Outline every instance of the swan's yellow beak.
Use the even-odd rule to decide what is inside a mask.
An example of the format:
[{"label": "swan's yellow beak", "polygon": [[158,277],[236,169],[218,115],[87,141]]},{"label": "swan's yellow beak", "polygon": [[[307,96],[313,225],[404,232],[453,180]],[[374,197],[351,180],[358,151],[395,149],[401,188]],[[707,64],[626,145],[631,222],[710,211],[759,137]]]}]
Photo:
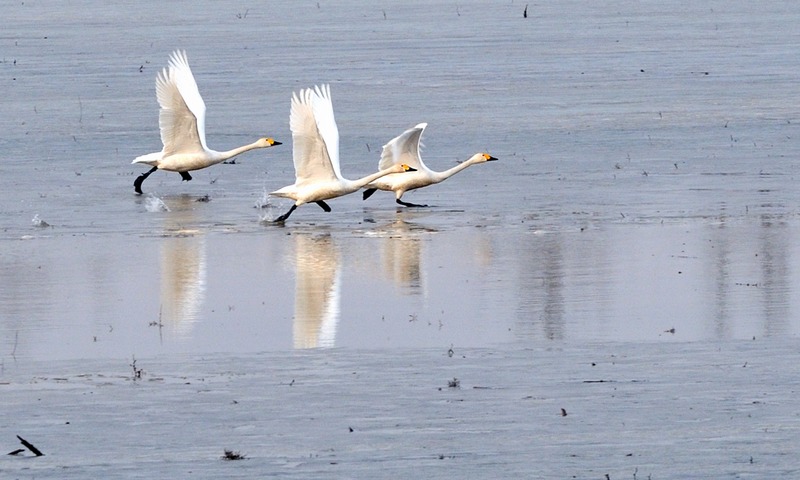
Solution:
[{"label": "swan's yellow beak", "polygon": [[268,137],[266,139],[269,145],[272,146],[280,145],[283,143]]},{"label": "swan's yellow beak", "polygon": [[418,170],[406,164],[401,164],[402,167],[405,172],[417,171]]},{"label": "swan's yellow beak", "polygon": [[483,155],[487,162],[488,161],[494,161],[499,159],[488,154],[484,153]]}]

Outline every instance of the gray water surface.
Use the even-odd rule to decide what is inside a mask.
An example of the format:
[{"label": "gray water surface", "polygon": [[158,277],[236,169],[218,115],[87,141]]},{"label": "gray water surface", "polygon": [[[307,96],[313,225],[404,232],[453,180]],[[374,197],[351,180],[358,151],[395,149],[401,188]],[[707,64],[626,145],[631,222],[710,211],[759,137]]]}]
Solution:
[{"label": "gray water surface", "polygon": [[[45,359],[218,352],[238,353],[313,347],[385,348],[720,340],[798,335],[797,209],[797,89],[800,10],[785,2],[564,2],[530,5],[527,19],[519,2],[398,2],[366,6],[359,2],[281,2],[249,6],[223,1],[200,7],[191,2],[105,4],[89,0],[55,8],[29,1],[0,6],[0,51],[2,186],[0,198],[0,357]],[[488,151],[501,161],[472,167],[442,184],[405,195],[408,201],[432,205],[422,209],[398,208],[384,191],[363,202],[358,194],[331,201],[332,213],[303,205],[282,228],[268,223],[291,205],[265,194],[293,182],[288,114],[290,93],[318,83],[330,83],[339,130],[343,174],[353,179],[376,170],[381,145],[415,123],[428,121],[423,156],[430,167],[441,171],[479,151]],[[160,149],[153,79],[174,48],[185,48],[207,107],[208,145],[221,151],[269,134],[285,144],[244,154],[235,163],[196,172],[188,184],[175,173],[156,172],[144,184],[145,196],[134,196],[132,181],[146,168],[129,164],[134,157]]]}]

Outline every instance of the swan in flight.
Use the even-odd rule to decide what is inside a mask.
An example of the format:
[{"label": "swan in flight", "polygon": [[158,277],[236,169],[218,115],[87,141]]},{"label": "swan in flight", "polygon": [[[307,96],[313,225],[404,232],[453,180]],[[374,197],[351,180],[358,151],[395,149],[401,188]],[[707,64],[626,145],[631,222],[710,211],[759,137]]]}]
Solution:
[{"label": "swan in flight", "polygon": [[295,183],[270,193],[273,196],[287,198],[295,200],[289,211],[277,218],[276,223],[285,221],[297,207],[306,203],[314,202],[327,212],[332,211],[325,201],[326,200],[355,192],[372,181],[389,174],[414,171],[408,164],[393,164],[373,174],[357,180],[349,180],[342,177],[340,169],[338,128],[335,121],[329,85],[322,85],[307,89],[301,89],[299,94],[293,93],[291,102],[290,121],[293,143],[293,159],[296,177]]},{"label": "swan in flight", "polygon": [[206,144],[205,131],[205,114],[206,108],[188,63],[185,51],[176,50],[171,55],[168,66],[157,75],[156,82],[157,99],[160,106],[159,117],[160,134],[163,145],[162,151],[140,156],[133,160],[132,164],[141,163],[152,166],[151,170],[142,174],[135,180],[134,185],[137,194],[142,194],[141,185],[147,177],[158,169],[179,172],[184,181],[192,180],[189,171],[198,170],[217,164],[249,150],[269,147],[282,144],[271,138],[262,138],[253,143],[227,151],[220,152],[209,149]]},{"label": "swan in flight", "polygon": [[497,160],[498,159],[486,153],[477,153],[465,161],[447,170],[440,172],[433,171],[424,164],[420,156],[421,136],[427,124],[421,123],[407,130],[383,146],[382,156],[379,162],[379,169],[384,169],[393,164],[402,163],[409,165],[417,171],[404,175],[391,175],[385,176],[368,184],[363,194],[363,200],[367,199],[377,190],[395,191],[396,203],[409,207],[423,207],[427,206],[402,201],[401,198],[406,191],[417,189],[441,182],[470,166],[474,164]]}]

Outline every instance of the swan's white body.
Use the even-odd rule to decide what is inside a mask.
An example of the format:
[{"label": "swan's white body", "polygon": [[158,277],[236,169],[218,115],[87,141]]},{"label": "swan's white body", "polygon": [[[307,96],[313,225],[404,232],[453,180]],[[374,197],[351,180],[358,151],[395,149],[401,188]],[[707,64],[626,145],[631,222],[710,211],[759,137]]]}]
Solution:
[{"label": "swan's white body", "polygon": [[355,192],[369,183],[385,175],[413,170],[408,165],[394,164],[385,169],[357,180],[349,180],[342,177],[340,169],[339,152],[339,135],[334,115],[329,85],[324,85],[313,89],[301,89],[299,94],[293,93],[291,102],[290,121],[293,143],[293,159],[296,177],[295,183],[270,193],[270,195],[295,200],[294,204],[288,212],[274,221],[279,222],[286,220],[295,208],[306,203],[315,202],[326,211],[331,211],[324,201]]},{"label": "swan's white body", "polygon": [[379,163],[379,169],[385,169],[394,164],[403,163],[412,167],[417,171],[401,175],[390,175],[384,176],[368,184],[363,197],[365,201],[377,190],[394,191],[396,196],[396,203],[407,206],[423,206],[400,201],[405,192],[441,182],[470,166],[479,163],[496,160],[496,158],[486,153],[477,153],[465,161],[447,170],[441,172],[433,171],[426,166],[420,157],[421,136],[427,124],[421,123],[407,130],[384,145]]},{"label": "swan's white body", "polygon": [[149,174],[158,169],[182,173],[183,180],[192,180],[189,171],[202,169],[222,162],[249,150],[269,147],[281,144],[270,138],[262,138],[253,143],[223,152],[212,150],[207,147],[205,135],[205,114],[206,108],[188,63],[185,51],[176,50],[171,55],[168,66],[157,75],[156,82],[157,99],[160,106],[159,117],[160,134],[163,146],[162,151],[140,156],[133,160],[132,164],[141,163],[149,165],[154,168],[136,179],[135,185],[137,193],[141,193],[140,185]]}]

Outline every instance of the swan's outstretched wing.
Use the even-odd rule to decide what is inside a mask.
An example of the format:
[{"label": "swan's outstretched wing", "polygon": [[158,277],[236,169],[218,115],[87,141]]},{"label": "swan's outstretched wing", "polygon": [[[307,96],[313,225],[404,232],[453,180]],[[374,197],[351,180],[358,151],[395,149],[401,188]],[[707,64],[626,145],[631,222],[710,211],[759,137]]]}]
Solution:
[{"label": "swan's outstretched wing", "polygon": [[[291,102],[290,121],[290,128],[292,132],[293,146],[293,158],[296,175],[296,184],[331,180],[336,178],[336,172],[333,168],[329,149],[326,145],[326,142],[318,127],[318,122],[315,118],[315,103],[316,93],[311,89],[301,89],[299,94],[293,93]],[[337,146],[337,160],[338,158],[338,132],[336,132]]]},{"label": "swan's outstretched wing", "polygon": [[421,123],[407,130],[384,145],[378,169],[383,170],[389,168],[393,165],[398,164],[406,164],[418,170],[423,170],[426,168],[420,157],[421,136],[427,125],[426,123]]},{"label": "swan's outstretched wing", "polygon": [[329,85],[325,84],[320,87],[315,85],[315,97],[312,106],[318,130],[326,146],[333,170],[338,178],[342,178],[340,169],[339,150],[339,137],[338,128],[335,120],[330,89]]},{"label": "swan's outstretched wing", "polygon": [[160,72],[156,80],[157,97],[160,107],[159,123],[165,156],[177,153],[189,153],[207,150],[205,139],[205,104],[199,92],[188,62],[185,51],[176,51],[170,57],[169,65]]}]

